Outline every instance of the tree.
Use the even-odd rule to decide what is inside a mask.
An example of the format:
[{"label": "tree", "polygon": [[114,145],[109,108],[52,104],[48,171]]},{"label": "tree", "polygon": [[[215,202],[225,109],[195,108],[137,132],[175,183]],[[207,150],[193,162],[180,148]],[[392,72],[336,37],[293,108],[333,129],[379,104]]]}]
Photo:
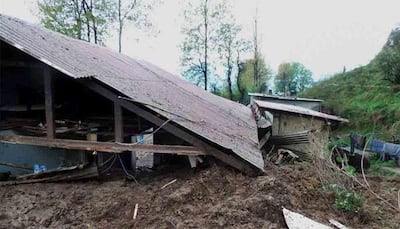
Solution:
[{"label": "tree", "polygon": [[253,43],[254,53],[253,61],[253,65],[254,71],[253,69],[254,84],[257,88],[261,82],[260,82],[262,79],[262,70],[263,72],[262,66],[263,58],[259,49],[258,28],[258,8],[256,8],[256,13],[254,21]]},{"label": "tree", "polygon": [[71,37],[96,43],[97,44],[102,44],[108,31],[108,26],[112,23],[114,16],[115,3],[114,0],[39,0],[38,3],[40,21],[45,27],[64,34]]},{"label": "tree", "polygon": [[400,27],[392,31],[390,35],[387,43],[381,52],[377,56],[376,60],[384,75],[384,79],[394,84],[400,84]]},{"label": "tree", "polygon": [[157,0],[146,1],[144,0],[128,0],[130,1],[117,0],[117,11],[116,16],[117,14],[118,32],[118,50],[121,54],[122,48],[122,36],[125,25],[129,22],[133,23],[134,26],[140,29],[146,28],[147,30],[153,26],[149,18],[149,13],[158,2]]},{"label": "tree", "polygon": [[236,48],[236,60],[237,72],[236,81],[237,93],[239,94],[238,98],[239,102],[244,103],[244,99],[247,94],[245,88],[244,89],[241,85],[242,79],[241,75],[243,75],[245,63],[241,60],[241,55],[251,49],[251,43],[245,40],[240,40],[237,45]]},{"label": "tree", "polygon": [[39,0],[38,3],[39,11],[39,15],[41,23],[47,28],[74,38],[82,39],[82,33],[83,29],[82,26],[84,18],[82,5],[80,0],[74,0],[70,1],[66,0]]},{"label": "tree", "polygon": [[216,47],[215,43],[216,39],[219,21],[223,21],[226,12],[225,1],[220,1],[200,0],[198,1],[190,1],[184,11],[185,24],[182,29],[182,33],[184,34],[184,40],[181,49],[182,51],[181,64],[184,68],[183,75],[187,78],[195,81],[199,85],[203,86],[206,91],[209,83],[210,65],[210,50]]},{"label": "tree", "polygon": [[305,66],[300,63],[296,62],[288,63],[287,62],[279,65],[278,73],[275,78],[275,90],[282,93],[286,95],[289,91],[292,94],[296,94],[303,91],[307,88],[311,87],[313,83],[312,72],[305,67]]},{"label": "tree", "polygon": [[[218,53],[223,65],[225,69],[227,84],[228,93],[228,97],[231,101],[233,98],[233,88],[234,86],[232,82],[232,76],[236,62],[240,61],[240,56],[242,52],[247,51],[246,47],[247,43],[246,41],[238,37],[240,30],[241,32],[241,27],[233,21],[232,22],[222,23],[218,30],[217,40],[216,41]],[[234,59],[236,55],[236,60]]]},{"label": "tree", "polygon": [[240,102],[244,104],[249,103],[249,99],[248,92],[262,93],[266,93],[268,82],[272,77],[272,71],[265,63],[264,59],[261,58],[257,60],[258,62],[258,74],[259,79],[257,85],[254,79],[254,69],[255,60],[254,58],[242,62],[240,65],[237,84],[237,90],[240,92],[241,96]]}]

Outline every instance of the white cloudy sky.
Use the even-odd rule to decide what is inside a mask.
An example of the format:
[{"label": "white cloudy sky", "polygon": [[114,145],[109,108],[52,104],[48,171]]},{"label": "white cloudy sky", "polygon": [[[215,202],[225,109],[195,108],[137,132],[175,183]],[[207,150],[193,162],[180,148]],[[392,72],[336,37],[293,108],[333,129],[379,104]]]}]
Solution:
[{"label": "white cloudy sky", "polygon": [[[282,61],[296,61],[300,62],[313,71],[315,80],[323,76],[342,71],[344,65],[348,69],[367,64],[377,53],[385,42],[390,31],[396,24],[400,24],[400,0],[246,0],[232,0],[234,7],[234,14],[246,33],[251,37],[256,5],[258,6],[259,24],[259,31],[262,51],[268,64],[275,70]],[[179,63],[180,51],[178,46],[182,39],[180,32],[182,21],[182,0],[164,0],[164,4],[157,7],[154,13],[154,21],[160,31],[158,37],[144,38],[140,31],[128,30],[124,39],[124,52],[133,57],[150,61],[174,73],[179,73]],[[0,12],[20,18],[34,23],[38,23],[35,0],[0,0]],[[111,36],[106,45],[116,49],[117,41],[115,36]]]}]

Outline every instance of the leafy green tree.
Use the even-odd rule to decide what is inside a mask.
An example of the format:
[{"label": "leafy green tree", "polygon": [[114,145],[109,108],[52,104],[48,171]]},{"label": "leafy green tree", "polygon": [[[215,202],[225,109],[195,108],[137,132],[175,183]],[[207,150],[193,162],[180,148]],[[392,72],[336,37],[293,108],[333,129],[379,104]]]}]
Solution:
[{"label": "leafy green tree", "polygon": [[39,11],[39,15],[41,23],[47,28],[74,38],[83,39],[83,35],[82,34],[83,30],[84,16],[82,5],[80,0],[39,0],[38,3]]},{"label": "leafy green tree", "polygon": [[108,31],[108,27],[112,22],[115,16],[115,4],[114,0],[38,0],[39,15],[41,23],[47,28],[65,34],[65,35],[90,42],[102,44],[104,41]]},{"label": "leafy green tree", "polygon": [[237,90],[240,94],[240,98],[239,101],[244,104],[249,103],[249,99],[248,92],[266,93],[268,88],[268,82],[272,77],[272,70],[267,67],[263,58],[259,58],[258,61],[259,80],[257,84],[254,80],[254,73],[255,67],[254,69],[255,58],[244,61],[241,64],[238,76],[237,86]]},{"label": "leafy green tree", "polygon": [[243,78],[242,80],[243,73],[245,69],[245,61],[242,61],[241,56],[252,48],[252,43],[243,39],[241,41],[240,39],[236,47],[236,65],[237,69],[236,84],[236,92],[234,93],[237,100],[245,105],[244,100],[247,95],[248,97],[245,86],[244,88],[242,84]]},{"label": "leafy green tree", "polygon": [[285,94],[289,92],[292,94],[296,94],[303,91],[307,88],[311,87],[313,83],[312,72],[300,63],[296,62],[289,63],[283,63],[279,65],[278,72],[274,80],[276,92],[279,92]]},{"label": "leafy green tree", "polygon": [[217,1],[205,0],[200,0],[198,1],[189,1],[184,11],[184,15],[185,23],[182,29],[182,32],[184,36],[184,40],[181,46],[182,53],[181,64],[184,69],[183,71],[183,75],[190,80],[194,80],[197,85],[202,85],[206,91],[209,83],[210,69],[210,58],[211,54],[210,51],[217,47],[215,43],[217,34],[218,26],[224,19],[226,11],[225,1],[221,0]]}]

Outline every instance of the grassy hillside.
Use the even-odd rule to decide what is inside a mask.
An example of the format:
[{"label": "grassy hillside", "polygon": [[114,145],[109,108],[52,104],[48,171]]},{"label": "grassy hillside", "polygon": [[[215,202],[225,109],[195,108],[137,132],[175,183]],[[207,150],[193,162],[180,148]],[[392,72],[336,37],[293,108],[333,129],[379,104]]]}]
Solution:
[{"label": "grassy hillside", "polygon": [[302,96],[314,98],[320,98],[325,100],[325,105],[334,109],[337,114],[351,120],[351,123],[345,128],[352,131],[356,131],[365,134],[373,134],[378,137],[385,139],[389,139],[393,135],[400,136],[400,85],[384,80],[385,74],[376,59],[369,64],[346,73],[336,75],[326,80],[319,82],[313,87],[303,93]]}]

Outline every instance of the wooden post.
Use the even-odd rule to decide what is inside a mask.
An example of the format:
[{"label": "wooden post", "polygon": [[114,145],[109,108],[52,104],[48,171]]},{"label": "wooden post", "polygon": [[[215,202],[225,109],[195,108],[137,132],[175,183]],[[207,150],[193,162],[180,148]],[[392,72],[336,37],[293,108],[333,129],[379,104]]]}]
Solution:
[{"label": "wooden post", "polygon": [[45,104],[46,124],[47,137],[50,138],[55,138],[55,134],[54,113],[54,81],[51,73],[51,69],[49,67],[45,67],[44,70],[44,84]]},{"label": "wooden post", "polygon": [[[136,151],[131,151],[131,169],[134,171],[136,171],[136,164],[137,158]],[[135,135],[133,136],[131,136],[131,143],[136,143],[137,141],[137,136]]]},{"label": "wooden post", "polygon": [[114,122],[115,126],[114,130],[115,136],[115,142],[122,142],[124,141],[123,124],[123,120],[122,109],[120,105],[114,102]]},{"label": "wooden post", "polygon": [[[2,105],[2,77],[0,72],[0,108]],[[0,109],[0,120],[2,120],[2,116],[1,111]]]}]

